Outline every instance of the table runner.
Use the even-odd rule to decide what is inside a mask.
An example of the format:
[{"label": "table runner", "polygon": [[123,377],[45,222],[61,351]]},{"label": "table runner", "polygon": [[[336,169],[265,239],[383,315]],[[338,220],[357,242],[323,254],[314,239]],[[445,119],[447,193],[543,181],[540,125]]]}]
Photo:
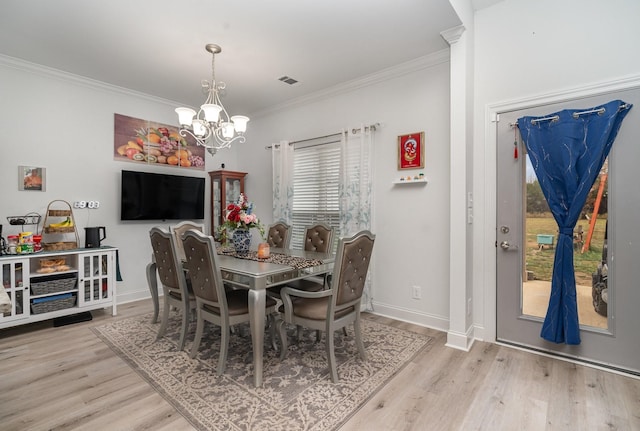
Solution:
[{"label": "table runner", "polygon": [[307,268],[322,265],[324,262],[318,259],[311,259],[295,256],[290,256],[285,254],[272,252],[268,258],[259,258],[256,251],[250,251],[245,254],[239,254],[231,247],[218,247],[217,250],[218,254],[236,257],[237,258],[257,261],[285,265],[298,269]]}]

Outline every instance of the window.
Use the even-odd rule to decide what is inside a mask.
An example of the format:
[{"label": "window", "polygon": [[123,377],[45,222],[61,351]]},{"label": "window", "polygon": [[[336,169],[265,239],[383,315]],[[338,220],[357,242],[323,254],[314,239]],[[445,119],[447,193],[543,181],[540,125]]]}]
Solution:
[{"label": "window", "polygon": [[318,222],[322,222],[334,228],[334,250],[340,234],[339,182],[340,178],[340,142],[335,142],[324,144],[316,144],[294,149],[293,175],[292,233],[291,247],[297,249],[303,249],[305,228]]}]

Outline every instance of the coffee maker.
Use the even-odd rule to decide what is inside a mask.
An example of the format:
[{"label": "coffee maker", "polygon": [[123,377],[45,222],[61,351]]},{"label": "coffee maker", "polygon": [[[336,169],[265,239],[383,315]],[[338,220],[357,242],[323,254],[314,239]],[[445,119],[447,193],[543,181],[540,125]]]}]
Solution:
[{"label": "coffee maker", "polygon": [[85,227],[85,248],[99,248],[101,245],[101,241],[106,238],[106,229],[103,225],[99,227]]}]

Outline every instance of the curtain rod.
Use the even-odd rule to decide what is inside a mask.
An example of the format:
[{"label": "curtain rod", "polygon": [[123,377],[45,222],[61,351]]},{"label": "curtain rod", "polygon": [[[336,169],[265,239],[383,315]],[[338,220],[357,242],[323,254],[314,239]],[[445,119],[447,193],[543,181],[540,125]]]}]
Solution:
[{"label": "curtain rod", "polygon": [[[580,116],[593,113],[600,115],[604,114],[607,110],[603,107],[599,108],[583,111],[573,113],[572,116],[574,119],[578,119]],[[558,115],[532,120],[531,122],[534,126],[537,122],[548,121],[555,121],[559,119]],[[632,106],[627,103],[623,103],[625,104],[620,105],[618,110],[628,109]],[[518,123],[509,123],[510,128],[518,127]]]},{"label": "curtain rod", "polygon": [[[343,135],[341,131],[337,133],[335,133],[317,137],[310,138],[294,141],[290,141],[288,145],[293,145],[298,143],[302,143],[321,139],[334,137]],[[364,127],[365,131],[369,130],[374,131],[380,126],[380,123],[376,123]],[[311,147],[333,143],[340,142],[340,140],[335,140],[308,146]],[[352,134],[357,134],[362,130],[359,128],[352,128],[351,131]],[[272,149],[273,145],[268,145],[270,146],[265,146],[265,149]],[[276,148],[280,145],[279,144],[275,144]]]}]

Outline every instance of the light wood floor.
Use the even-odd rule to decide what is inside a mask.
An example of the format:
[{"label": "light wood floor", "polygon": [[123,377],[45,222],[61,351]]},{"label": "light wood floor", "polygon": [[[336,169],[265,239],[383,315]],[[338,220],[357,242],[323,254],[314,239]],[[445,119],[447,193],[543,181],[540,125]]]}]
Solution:
[{"label": "light wood floor", "polygon": [[[436,339],[430,350],[421,353],[344,425],[341,430],[630,430],[640,430],[640,380],[537,355],[489,343],[476,342],[469,353],[445,347],[446,334],[436,331],[368,314],[372,319],[430,335]],[[191,426],[153,389],[91,332],[89,328],[114,318],[106,311],[94,312],[94,320],[58,328],[52,328],[49,321],[0,331],[0,430],[190,430]],[[119,306],[117,319],[151,311],[151,302],[147,300]]]}]

